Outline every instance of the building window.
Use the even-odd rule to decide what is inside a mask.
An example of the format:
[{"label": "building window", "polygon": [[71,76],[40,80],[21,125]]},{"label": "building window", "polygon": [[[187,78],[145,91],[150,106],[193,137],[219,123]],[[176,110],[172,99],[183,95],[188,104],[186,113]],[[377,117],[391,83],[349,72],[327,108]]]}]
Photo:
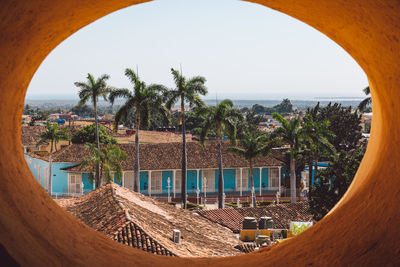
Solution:
[{"label": "building window", "polygon": [[[202,170],[202,189],[204,193],[205,189],[205,184],[207,192],[215,192],[215,170],[213,169],[208,169],[206,170]],[[206,177],[206,182],[205,180]]]},{"label": "building window", "polygon": [[161,193],[162,191],[162,172],[160,171],[155,171],[151,172],[151,192],[154,193]]},{"label": "building window", "polygon": [[269,187],[272,188],[278,188],[279,186],[279,168],[269,168]]},{"label": "building window", "polygon": [[[247,168],[243,168],[242,171],[242,191],[247,191],[248,189],[248,177],[249,169]],[[236,177],[236,190],[239,191],[240,191],[240,169],[236,169],[235,175]]]},{"label": "building window", "polygon": [[132,190],[133,190],[134,184],[134,172],[124,172],[123,180],[124,182],[124,187],[128,188]]},{"label": "building window", "polygon": [[174,188],[175,186],[175,191],[176,193],[180,193],[181,191],[181,186],[182,182],[181,184],[182,178],[182,171],[178,170],[175,173],[175,181],[174,181],[175,183]]},{"label": "building window", "polygon": [[71,194],[82,194],[82,176],[83,175],[79,174],[70,173],[69,175],[68,192]]}]

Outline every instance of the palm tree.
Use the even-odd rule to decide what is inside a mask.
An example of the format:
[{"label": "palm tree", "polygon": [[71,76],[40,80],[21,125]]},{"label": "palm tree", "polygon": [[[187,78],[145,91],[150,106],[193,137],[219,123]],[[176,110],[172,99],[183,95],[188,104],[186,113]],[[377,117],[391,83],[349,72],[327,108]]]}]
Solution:
[{"label": "palm tree", "polygon": [[[49,179],[48,180],[49,191],[48,191],[51,197],[52,189],[52,159],[53,147],[56,147],[57,143],[61,140],[68,140],[68,129],[64,128],[65,129],[59,129],[57,123],[49,124],[51,123],[47,122],[45,131],[39,134],[38,139],[39,137],[39,140],[36,145],[37,146],[38,146],[45,143],[50,143],[49,161],[48,174]],[[48,185],[45,185],[45,189],[46,187]]]},{"label": "palm tree", "polygon": [[[75,82],[74,85],[80,88],[79,95],[80,100],[78,104],[79,107],[83,106],[90,100],[94,107],[95,116],[96,136],[96,144],[98,149],[100,149],[99,135],[98,130],[98,120],[97,105],[100,96],[107,102],[107,96],[111,89],[107,84],[106,81],[110,78],[109,75],[104,74],[97,79],[97,80],[89,73],[87,77],[87,82]],[[96,173],[96,187],[100,186],[101,178],[100,165],[98,165]]]},{"label": "palm tree", "polygon": [[271,153],[273,147],[277,145],[280,139],[276,138],[272,138],[271,135],[263,134],[258,131],[247,131],[243,133],[243,137],[240,141],[239,147],[230,147],[229,151],[237,154],[245,158],[249,163],[250,177],[250,181],[252,205],[254,208],[256,205],[256,198],[254,185],[253,172],[253,166],[254,160],[258,157],[263,155],[265,156]]},{"label": "palm tree", "polygon": [[296,202],[296,182],[295,159],[296,155],[299,153],[302,147],[303,136],[303,132],[301,126],[301,120],[299,116],[295,117],[288,121],[281,115],[277,113],[273,113],[273,118],[282,124],[282,126],[276,129],[274,132],[277,136],[281,137],[283,142],[288,144],[289,148],[288,152],[290,157],[290,178],[291,198],[291,202]]},{"label": "palm tree", "polygon": [[185,112],[185,102],[187,102],[190,107],[197,106],[197,107],[205,105],[199,96],[200,95],[206,95],[208,91],[205,85],[206,79],[201,76],[197,76],[187,79],[178,71],[171,68],[171,73],[172,73],[176,88],[168,91],[166,94],[166,108],[171,109],[174,104],[180,101],[181,110],[182,128],[182,138],[183,142],[182,149],[182,191],[181,189],[183,209],[186,209],[187,205],[186,201],[187,199],[186,193],[187,157],[186,145]]},{"label": "palm tree", "polygon": [[107,183],[112,182],[115,174],[115,178],[120,182],[123,174],[122,169],[122,162],[126,160],[126,154],[123,150],[122,152],[117,145],[103,145],[99,150],[95,145],[90,143],[86,143],[85,148],[90,156],[82,161],[80,164],[80,170],[87,168],[91,170],[89,174],[89,178],[92,182],[95,178],[93,172],[97,172],[97,166],[100,166],[100,171],[105,177]]},{"label": "palm tree", "polygon": [[127,68],[125,71],[125,75],[130,79],[134,86],[132,92],[127,89],[113,89],[109,96],[109,101],[113,104],[116,98],[122,97],[127,99],[117,112],[115,117],[114,126],[116,130],[120,120],[125,120],[133,109],[135,112],[135,125],[136,129],[135,138],[135,162],[134,171],[135,175],[134,186],[134,191],[139,192],[140,188],[140,180],[139,145],[139,139],[140,121],[141,117],[145,119],[148,125],[150,124],[151,111],[155,111],[161,113],[166,121],[168,118],[168,110],[164,107],[161,93],[165,93],[166,89],[164,86],[155,84],[148,86],[146,86],[145,82],[140,81],[138,75],[131,69]]},{"label": "palm tree", "polygon": [[[312,114],[307,113],[303,120],[303,127],[305,148],[304,153],[308,159],[309,171],[309,185],[311,188],[312,180],[313,166],[315,163],[314,170],[314,176],[315,178],[317,173],[318,167],[318,161],[321,156],[325,155],[329,156],[335,154],[336,150],[329,140],[334,139],[334,135],[329,129],[330,124],[328,120],[318,121],[314,121]],[[311,198],[311,190],[309,193],[309,198]]]},{"label": "palm tree", "polygon": [[[364,111],[368,105],[371,105],[372,101],[371,97],[369,97],[365,98],[363,101],[362,100],[358,106],[358,108],[360,111]],[[366,95],[370,95],[370,87],[368,86],[364,88],[363,91],[365,94]]]},{"label": "palm tree", "polygon": [[233,103],[230,99],[226,99],[215,106],[202,107],[198,109],[197,114],[204,117],[204,124],[201,131],[200,136],[200,143],[204,146],[205,139],[212,127],[216,127],[216,135],[218,142],[218,161],[219,165],[218,184],[218,208],[224,208],[224,197],[223,199],[224,188],[222,156],[222,147],[221,132],[225,130],[232,144],[236,144],[236,123],[243,118],[242,114],[237,110],[233,108]]}]

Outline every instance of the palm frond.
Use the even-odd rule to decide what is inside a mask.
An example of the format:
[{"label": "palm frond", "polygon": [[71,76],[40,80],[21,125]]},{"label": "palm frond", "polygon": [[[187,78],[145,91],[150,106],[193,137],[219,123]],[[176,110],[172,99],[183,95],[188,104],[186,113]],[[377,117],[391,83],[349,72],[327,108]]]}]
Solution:
[{"label": "palm frond", "polygon": [[133,97],[131,92],[127,89],[123,88],[119,89],[115,89],[110,92],[109,96],[109,100],[111,104],[114,104],[115,99],[118,98],[129,98]]}]

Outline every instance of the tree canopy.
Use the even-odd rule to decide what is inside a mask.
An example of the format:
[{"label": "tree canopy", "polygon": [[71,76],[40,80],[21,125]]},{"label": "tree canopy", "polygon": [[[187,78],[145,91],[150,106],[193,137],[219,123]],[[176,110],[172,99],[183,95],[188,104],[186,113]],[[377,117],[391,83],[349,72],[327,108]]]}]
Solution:
[{"label": "tree canopy", "polygon": [[[77,144],[94,143],[96,142],[95,130],[95,126],[96,125],[92,124],[84,127],[76,133],[73,136],[71,140],[73,144]],[[99,125],[99,140],[101,144],[116,144],[117,140],[113,137],[108,135],[107,131],[105,127],[101,125]]]}]

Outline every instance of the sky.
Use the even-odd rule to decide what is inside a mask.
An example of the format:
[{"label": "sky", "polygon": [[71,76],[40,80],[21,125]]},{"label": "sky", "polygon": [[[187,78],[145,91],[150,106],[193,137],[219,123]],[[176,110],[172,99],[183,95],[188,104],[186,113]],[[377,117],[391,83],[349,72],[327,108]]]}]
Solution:
[{"label": "sky", "polygon": [[123,73],[126,68],[138,70],[140,78],[148,84],[154,83],[163,84],[172,88],[174,84],[170,71],[171,67],[182,70],[183,74],[188,77],[200,75],[206,77],[209,94],[205,98],[258,99],[278,99],[286,97],[293,99],[307,99],[317,97],[363,97],[362,89],[368,85],[366,75],[354,60],[339,46],[320,32],[293,18],[260,5],[236,0],[159,0],[122,9],[96,21],[72,35],[53,50],[43,62],[31,81],[27,95],[27,99],[37,99],[45,96],[56,99],[77,97],[78,88],[73,85],[75,81],[85,81],[88,72],[97,77],[105,73],[111,76],[108,83],[112,86],[123,88],[133,88]]}]

